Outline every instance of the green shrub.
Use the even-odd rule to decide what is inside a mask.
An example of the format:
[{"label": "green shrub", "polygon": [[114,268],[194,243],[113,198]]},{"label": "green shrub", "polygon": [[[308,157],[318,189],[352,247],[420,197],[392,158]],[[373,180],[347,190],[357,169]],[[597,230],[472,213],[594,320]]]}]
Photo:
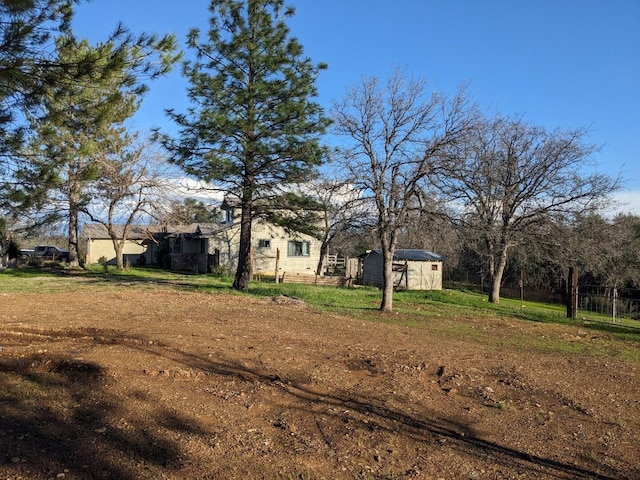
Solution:
[{"label": "green shrub", "polygon": [[98,263],[103,267],[105,273],[108,273],[109,267],[108,261],[109,263],[109,261],[107,257],[106,256],[102,256],[98,259]]},{"label": "green shrub", "polygon": [[226,268],[220,265],[219,265],[212,268],[211,275],[217,278],[222,279],[228,279],[233,278],[232,273]]}]

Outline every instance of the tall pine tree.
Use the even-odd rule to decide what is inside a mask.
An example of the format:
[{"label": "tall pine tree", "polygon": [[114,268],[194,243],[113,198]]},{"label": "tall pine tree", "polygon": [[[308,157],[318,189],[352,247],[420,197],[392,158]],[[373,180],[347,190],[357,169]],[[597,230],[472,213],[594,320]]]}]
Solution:
[{"label": "tall pine tree", "polygon": [[289,185],[305,181],[322,161],[323,151],[318,139],[329,123],[320,106],[312,100],[317,96],[315,81],[324,64],[314,65],[303,53],[303,48],[295,38],[290,37],[285,20],[294,14],[294,9],[283,7],[283,0],[212,0],[209,8],[211,15],[208,34],[203,42],[199,30],[191,30],[187,44],[196,54],[195,60],[184,64],[183,73],[190,80],[189,97],[193,104],[184,115],[168,110],[169,116],[180,126],[179,139],[164,138],[164,144],[173,155],[173,160],[188,173],[200,179],[217,184],[220,189],[237,197],[241,209],[239,258],[233,287],[239,290],[246,290],[250,277],[251,221],[258,208],[269,208]]},{"label": "tall pine tree", "polygon": [[[49,185],[54,188],[54,197],[67,207],[68,230],[70,261],[72,265],[77,262],[79,226],[79,215],[82,208],[92,200],[85,195],[85,187],[88,182],[97,178],[101,173],[95,158],[97,151],[112,148],[112,143],[126,142],[124,122],[135,113],[139,105],[139,95],[141,88],[123,88],[123,72],[97,67],[91,77],[92,86],[65,84],[59,85],[45,101],[45,115],[35,121],[37,136],[34,140],[40,150],[42,163],[39,167],[57,175]],[[86,41],[72,42],[66,40],[61,43],[58,53],[60,62],[74,63],[92,50],[96,52],[104,46],[92,47]]]},{"label": "tall pine tree", "polygon": [[[71,17],[71,1],[61,0],[1,0],[0,5],[0,166],[10,170],[9,160],[11,155],[22,140],[24,131],[23,114],[39,104],[40,96],[47,85],[61,70],[60,66],[51,60],[47,47],[56,32],[67,30]],[[0,172],[6,175],[7,170]]]},{"label": "tall pine tree", "polygon": [[[119,96],[123,98],[131,93],[138,95],[144,91],[144,82],[165,73],[176,59],[175,38],[170,35],[161,37],[144,33],[136,37],[120,24],[106,42],[93,48],[76,41],[70,30],[74,0],[0,0],[0,215],[20,219],[21,229],[48,221],[49,216],[35,215],[31,223],[26,221],[30,214],[42,212],[47,205],[60,209],[59,196],[52,194],[60,184],[61,171],[65,161],[61,156],[46,155],[61,147],[52,145],[59,140],[52,132],[57,128],[67,128],[74,122],[78,125],[105,124],[104,116],[79,120],[79,115],[92,115],[89,109],[78,106],[81,102],[87,105],[87,99],[80,101],[72,100],[73,106],[67,110],[64,102],[85,90],[85,98],[92,94],[109,104],[101,107],[103,111],[114,108]],[[75,242],[71,233],[70,250],[75,253]],[[86,129],[77,136],[77,148]],[[109,92],[97,92],[106,85]],[[84,146],[80,149],[86,152],[91,146]],[[77,233],[77,226],[69,230]]]},{"label": "tall pine tree", "polygon": [[27,130],[25,115],[37,108],[43,92],[61,71],[61,66],[51,61],[47,48],[55,32],[65,31],[69,26],[71,15],[71,0],[0,0],[0,251],[6,250],[11,233],[7,231],[10,224],[13,230],[23,226],[16,221],[17,216],[11,209],[14,199],[11,194],[17,187],[18,179],[14,178],[16,167],[15,156],[22,147]]}]

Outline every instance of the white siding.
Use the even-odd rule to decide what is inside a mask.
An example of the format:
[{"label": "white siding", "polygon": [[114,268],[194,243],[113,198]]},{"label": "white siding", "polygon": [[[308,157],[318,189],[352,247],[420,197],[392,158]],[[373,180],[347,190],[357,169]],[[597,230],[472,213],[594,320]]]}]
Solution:
[{"label": "white siding", "polygon": [[[428,261],[410,261],[408,264],[408,273],[407,271],[408,284],[405,288],[412,290],[442,290],[442,262]],[[400,275],[397,271],[395,275]]]},{"label": "white siding", "polygon": [[[87,244],[86,263],[91,264],[96,264],[101,257],[106,257],[110,263],[115,263],[115,250],[111,239],[88,239]],[[145,254],[148,264],[156,260],[151,258],[152,252],[148,251],[150,245],[128,240],[124,244],[123,255],[126,261],[135,264],[140,255]]]},{"label": "white siding", "polygon": [[[252,243],[254,254],[254,273],[274,274],[275,270],[277,251],[280,250],[279,273],[303,273],[314,274],[319,258],[320,242],[312,237],[300,234],[296,237],[290,235],[282,228],[260,222],[255,222],[252,227]],[[220,264],[233,272],[237,267],[240,231],[239,226],[227,230],[214,237],[209,239],[209,253],[213,253],[217,248],[220,252]],[[309,256],[288,256],[288,244],[290,240],[308,241],[310,245]],[[270,242],[268,246],[260,246],[261,240]]]},{"label": "white siding", "polygon": [[[255,221],[252,226],[252,243],[254,255],[254,272],[274,275],[276,263],[276,251],[280,250],[279,274],[314,274],[319,260],[320,241],[307,235],[289,235],[284,228],[271,225],[264,222]],[[173,253],[190,254],[197,254],[204,253],[213,254],[217,249],[220,253],[220,265],[233,272],[237,267],[237,261],[239,248],[240,226],[236,224],[212,236],[203,236],[203,238],[190,238],[190,236],[183,236],[180,243],[180,250]],[[87,244],[87,261],[95,264],[102,255],[110,259],[115,259],[115,253],[111,241],[107,239],[88,239]],[[154,245],[141,245],[132,241],[127,241],[125,248],[125,254],[131,263],[135,263],[139,255],[145,253],[148,264],[157,261]],[[290,240],[309,242],[308,255],[300,256],[288,256],[288,244]],[[260,246],[261,240],[266,241]],[[263,244],[268,242],[268,246]]]}]

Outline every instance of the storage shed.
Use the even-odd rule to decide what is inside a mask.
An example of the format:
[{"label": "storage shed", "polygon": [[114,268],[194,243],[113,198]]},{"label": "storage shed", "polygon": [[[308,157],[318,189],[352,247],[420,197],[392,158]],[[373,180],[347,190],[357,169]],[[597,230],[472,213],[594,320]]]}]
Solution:
[{"label": "storage shed", "polygon": [[[417,249],[399,249],[394,252],[393,265],[393,280],[395,288],[413,290],[442,290],[442,270],[444,257],[427,250]],[[362,257],[362,284],[371,285],[383,288],[383,257],[381,248],[367,252]]]}]

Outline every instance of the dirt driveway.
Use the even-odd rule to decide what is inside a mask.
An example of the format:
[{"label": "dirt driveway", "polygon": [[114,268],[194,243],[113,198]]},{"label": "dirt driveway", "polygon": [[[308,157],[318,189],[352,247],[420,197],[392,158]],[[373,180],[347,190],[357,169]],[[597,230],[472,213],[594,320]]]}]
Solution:
[{"label": "dirt driveway", "polygon": [[[319,312],[287,297],[260,298],[181,291],[163,287],[87,288],[47,293],[0,293],[0,479],[322,479],[548,479],[640,479],[640,386],[637,355],[627,358],[606,334],[569,327],[493,318],[423,319],[410,325],[402,315],[392,318],[373,312],[366,320]],[[623,348],[640,350],[631,340]]]}]

